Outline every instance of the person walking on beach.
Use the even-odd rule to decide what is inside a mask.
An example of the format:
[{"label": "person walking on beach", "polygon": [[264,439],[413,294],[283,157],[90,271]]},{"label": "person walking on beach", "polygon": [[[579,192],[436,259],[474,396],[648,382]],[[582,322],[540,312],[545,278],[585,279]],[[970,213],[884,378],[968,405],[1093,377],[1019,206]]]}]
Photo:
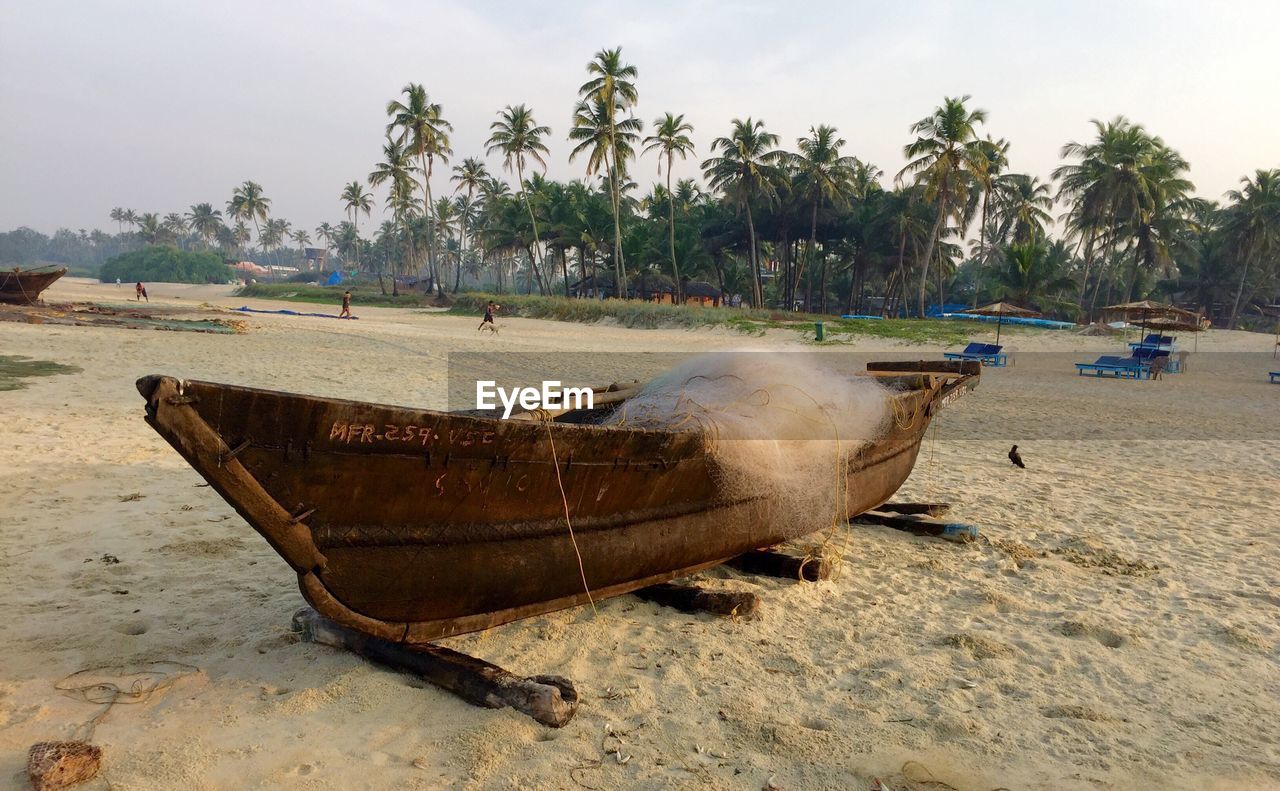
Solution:
[{"label": "person walking on beach", "polygon": [[351,304],[351,292],[348,290],[344,292],[342,299],[342,304],[339,318],[352,318],[350,306]]},{"label": "person walking on beach", "polygon": [[141,281],[136,284],[136,300],[139,301],[145,300],[149,303],[149,298],[145,287]]},{"label": "person walking on beach", "polygon": [[486,323],[491,325],[491,328],[496,328],[494,321],[494,313],[502,307],[492,300],[488,301],[482,321],[477,329],[483,329]]}]

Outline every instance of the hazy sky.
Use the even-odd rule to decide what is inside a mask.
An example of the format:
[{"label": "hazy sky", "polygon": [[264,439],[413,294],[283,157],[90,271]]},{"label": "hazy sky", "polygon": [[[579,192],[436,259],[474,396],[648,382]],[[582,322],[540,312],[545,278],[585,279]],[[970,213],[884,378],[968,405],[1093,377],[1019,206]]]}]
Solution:
[{"label": "hazy sky", "polygon": [[[207,201],[222,209],[235,185],[250,178],[263,184],[275,214],[305,228],[344,218],[338,195],[344,183],[366,177],[380,156],[386,104],[409,81],[422,82],[453,124],[455,158],[480,154],[496,111],[510,103],[527,103],[552,130],[550,172],[557,179],[581,176],[584,162],[568,163],[565,136],[585,65],[599,48],[620,45],[639,70],[639,115],[648,125],[664,111],[683,112],[694,125],[699,161],[734,117],[759,117],[789,146],[813,124],[833,123],[848,141],[847,151],[896,174],[910,125],[950,95],[968,94],[990,114],[985,132],[1011,140],[1011,168],[1048,178],[1063,142],[1090,137],[1089,119],[1126,115],[1159,135],[1190,160],[1198,193],[1215,199],[1256,168],[1280,166],[1280,55],[1274,46],[1280,8],[1277,2],[954,0],[950,2],[521,2],[187,2],[71,0],[0,0],[0,231],[24,224],[48,232],[57,227],[115,229],[106,215],[113,206],[165,213]],[[656,161],[646,156],[633,170],[644,189],[656,177]],[[695,175],[692,159],[676,175]],[[437,168],[436,191],[449,186]]]}]

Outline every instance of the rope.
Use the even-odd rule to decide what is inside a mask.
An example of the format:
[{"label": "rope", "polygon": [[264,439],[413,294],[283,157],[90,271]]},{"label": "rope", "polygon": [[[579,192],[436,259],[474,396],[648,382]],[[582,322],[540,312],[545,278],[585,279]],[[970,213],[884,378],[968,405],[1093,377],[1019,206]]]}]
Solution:
[{"label": "rope", "polygon": [[102,710],[77,728],[72,735],[72,740],[90,741],[97,726],[116,704],[133,704],[146,702],[156,694],[172,686],[178,679],[199,672],[199,668],[181,662],[163,661],[132,667],[117,665],[84,669],[70,675],[55,684],[55,688],[88,703],[103,705]]},{"label": "rope", "polygon": [[576,557],[581,578],[588,600],[594,614],[598,614],[585,574],[583,562],[573,529],[570,516],[570,510],[561,475],[550,421],[545,424],[553,458],[553,466],[555,470],[557,482],[562,499],[567,527]]}]

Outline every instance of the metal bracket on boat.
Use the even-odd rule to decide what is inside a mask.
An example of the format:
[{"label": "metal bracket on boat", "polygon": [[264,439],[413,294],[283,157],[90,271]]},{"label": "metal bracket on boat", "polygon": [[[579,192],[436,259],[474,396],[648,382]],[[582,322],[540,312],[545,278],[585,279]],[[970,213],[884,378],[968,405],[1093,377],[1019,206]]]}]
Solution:
[{"label": "metal bracket on boat", "polygon": [[173,395],[167,397],[164,399],[167,404],[175,406],[198,404],[199,400],[195,396],[181,395]]},{"label": "metal bracket on boat", "polygon": [[248,438],[234,448],[220,455],[218,461],[220,466],[236,458],[242,452],[250,446],[251,442]]},{"label": "metal bracket on boat", "polygon": [[[290,524],[297,524],[308,517],[315,513],[316,509],[314,508],[310,508],[294,515],[288,520]],[[300,503],[299,508],[303,507]]]}]

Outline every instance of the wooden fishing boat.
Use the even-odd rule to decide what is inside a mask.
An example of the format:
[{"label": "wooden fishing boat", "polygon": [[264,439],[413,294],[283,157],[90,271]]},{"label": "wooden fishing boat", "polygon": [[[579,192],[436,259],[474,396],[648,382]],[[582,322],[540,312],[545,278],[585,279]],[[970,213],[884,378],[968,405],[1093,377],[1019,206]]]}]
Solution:
[{"label": "wooden fishing boat", "polygon": [[[257,530],[298,574],[302,594],[317,611],[334,621],[387,640],[417,644],[589,602],[583,583],[596,600],[666,581],[813,531],[773,517],[768,497],[727,498],[720,490],[705,435],[694,431],[659,431],[591,424],[598,415],[569,411],[550,420],[506,420],[474,413],[433,411],[316,397],[150,375],[138,381],[149,423]],[[862,447],[849,461],[848,515],[856,515],[888,501],[912,470],[925,431],[937,410],[978,383],[978,362],[870,363],[867,371],[891,387],[895,418],[887,435]],[[620,397],[598,400],[595,413],[616,409]]]},{"label": "wooden fishing boat", "polygon": [[25,305],[37,303],[42,292],[68,272],[67,267],[56,269],[25,270],[17,269],[0,271],[0,302]]}]

